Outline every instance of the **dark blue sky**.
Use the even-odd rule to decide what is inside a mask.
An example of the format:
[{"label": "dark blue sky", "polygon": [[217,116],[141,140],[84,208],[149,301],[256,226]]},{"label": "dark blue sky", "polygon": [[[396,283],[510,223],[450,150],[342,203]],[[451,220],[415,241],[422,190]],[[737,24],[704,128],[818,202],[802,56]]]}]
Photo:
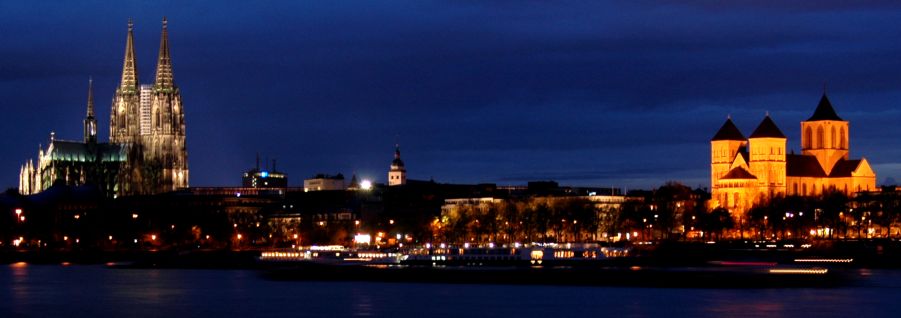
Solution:
[{"label": "dark blue sky", "polygon": [[288,172],[293,186],[317,172],[353,174],[384,182],[396,140],[400,143],[410,178],[443,182],[521,184],[529,180],[554,179],[563,184],[649,188],[674,179],[692,186],[709,186],[709,140],[729,113],[747,136],[768,111],[789,138],[789,148],[799,149],[799,123],[813,112],[825,82],[838,114],[851,122],[851,157],[866,156],[881,180],[901,176],[901,5],[880,1],[815,1],[804,5],[770,1],[616,1],[608,3],[596,1],[261,1],[133,1],[113,6],[105,2],[23,2],[0,2],[0,105],[3,111],[0,186],[16,186],[19,165],[37,154],[38,144],[47,142],[50,130],[65,139],[79,139],[85,108],[87,78],[93,75],[102,139],[107,140],[109,109],[122,66],[127,18],[135,18],[139,75],[144,84],[153,81],[162,15],[168,16],[175,81],[181,87],[186,113],[191,184],[197,186],[239,185],[241,172],[253,166],[256,152],[279,159],[279,169]]}]

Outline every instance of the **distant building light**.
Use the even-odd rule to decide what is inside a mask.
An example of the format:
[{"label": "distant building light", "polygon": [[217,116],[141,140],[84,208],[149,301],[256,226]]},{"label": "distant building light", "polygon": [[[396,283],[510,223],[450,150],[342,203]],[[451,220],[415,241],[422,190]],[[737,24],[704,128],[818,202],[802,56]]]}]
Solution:
[{"label": "distant building light", "polygon": [[261,173],[261,177],[264,178],[268,178],[269,174],[269,172],[267,171],[262,171]]},{"label": "distant building light", "polygon": [[356,234],[354,237],[354,242],[357,244],[370,244],[371,240],[371,236],[368,234]]},{"label": "distant building light", "polygon": [[370,190],[372,187],[372,182],[369,180],[364,179],[360,184],[360,188],[364,190]]}]

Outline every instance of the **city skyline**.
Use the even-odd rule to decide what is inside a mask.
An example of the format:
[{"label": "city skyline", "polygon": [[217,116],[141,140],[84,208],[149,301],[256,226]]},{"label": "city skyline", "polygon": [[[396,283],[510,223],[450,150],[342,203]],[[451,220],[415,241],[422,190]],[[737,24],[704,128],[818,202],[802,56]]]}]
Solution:
[{"label": "city skyline", "polygon": [[[106,118],[121,66],[126,20],[134,16],[140,81],[151,81],[159,19],[169,17],[173,63],[186,97],[192,186],[240,184],[241,173],[252,166],[256,152],[276,159],[294,187],[315,173],[345,173],[385,182],[395,143],[400,143],[411,179],[434,179],[439,182],[521,184],[529,180],[556,180],[563,184],[651,188],[673,179],[691,186],[708,186],[708,141],[729,113],[742,131],[750,131],[767,111],[789,138],[789,149],[798,150],[799,127],[790,123],[801,121],[815,107],[826,81],[835,108],[852,122],[853,156],[866,155],[882,181],[901,172],[896,137],[901,113],[892,107],[901,97],[897,43],[880,43],[901,33],[891,20],[901,14],[897,5],[805,7],[801,5],[763,8],[752,5],[716,6],[700,2],[691,4],[582,5],[612,20],[599,19],[572,8],[542,11],[544,4],[412,4],[377,7],[282,3],[283,8],[218,8],[209,11],[202,5],[105,8],[103,19],[83,18],[91,8],[0,5],[4,43],[2,88],[9,123],[1,128],[8,135],[0,185],[15,187],[17,167],[55,132],[58,139],[80,139],[87,77],[93,77],[98,118]],[[615,20],[618,13],[650,18],[673,18],[648,27],[642,19]],[[855,27],[825,25],[842,18],[866,22]],[[755,22],[744,10],[775,17],[767,22]],[[100,139],[108,140],[108,127],[100,127]],[[490,19],[502,8],[510,9],[497,19]],[[740,22],[756,23],[755,27],[742,26]]]}]

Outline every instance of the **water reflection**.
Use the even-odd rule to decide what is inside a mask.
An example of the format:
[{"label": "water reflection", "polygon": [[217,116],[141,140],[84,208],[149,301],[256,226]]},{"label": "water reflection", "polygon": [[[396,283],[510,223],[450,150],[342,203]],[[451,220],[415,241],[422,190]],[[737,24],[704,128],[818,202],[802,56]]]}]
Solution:
[{"label": "water reflection", "polygon": [[62,266],[15,264],[0,267],[0,317],[17,316],[166,316],[181,317],[204,316],[320,316],[324,317],[367,316],[557,316],[607,316],[730,317],[753,316],[786,317],[827,315],[890,316],[901,309],[901,271],[869,271],[859,286],[830,289],[686,289],[481,285],[429,284],[396,284],[365,282],[275,282],[262,279],[254,271],[109,269],[102,266]]},{"label": "water reflection", "polygon": [[372,316],[374,303],[372,296],[372,291],[362,290],[358,287],[354,287],[352,293],[351,292],[353,308],[352,312],[354,316]]},{"label": "water reflection", "polygon": [[28,273],[28,264],[24,262],[9,264],[11,283],[9,290],[12,298],[14,312],[20,312],[23,310],[16,305],[25,303],[29,299],[28,295],[30,292],[28,281],[29,276]]}]

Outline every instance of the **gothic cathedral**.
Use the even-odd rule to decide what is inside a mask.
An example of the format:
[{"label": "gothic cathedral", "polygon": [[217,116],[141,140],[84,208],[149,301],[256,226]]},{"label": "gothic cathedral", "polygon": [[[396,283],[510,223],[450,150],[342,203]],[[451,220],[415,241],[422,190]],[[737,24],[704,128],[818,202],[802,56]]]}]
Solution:
[{"label": "gothic cathedral", "polygon": [[87,117],[84,121],[84,142],[57,140],[53,134],[47,149],[40,148],[37,162],[29,161],[21,168],[19,189],[22,194],[32,194],[40,192],[55,184],[76,185],[96,185],[108,196],[117,196],[162,193],[188,187],[189,174],[187,156],[184,112],[179,89],[174,80],[169,48],[167,22],[165,17],[162,22],[162,31],[155,80],[152,85],[139,85],[139,79],[134,44],[133,23],[129,21],[121,80],[113,97],[110,118],[110,143],[98,143],[96,135],[97,127],[94,111],[92,88],[89,84]]},{"label": "gothic cathedral", "polygon": [[786,153],[787,139],[768,114],[747,139],[729,118],[711,140],[711,206],[727,208],[733,213],[744,213],[756,203],[761,202],[778,195],[816,196],[828,191],[839,191],[849,195],[862,191],[876,190],[876,176],[866,159],[849,159],[849,123],[838,117],[825,92],[813,115],[801,123],[801,154]]}]

